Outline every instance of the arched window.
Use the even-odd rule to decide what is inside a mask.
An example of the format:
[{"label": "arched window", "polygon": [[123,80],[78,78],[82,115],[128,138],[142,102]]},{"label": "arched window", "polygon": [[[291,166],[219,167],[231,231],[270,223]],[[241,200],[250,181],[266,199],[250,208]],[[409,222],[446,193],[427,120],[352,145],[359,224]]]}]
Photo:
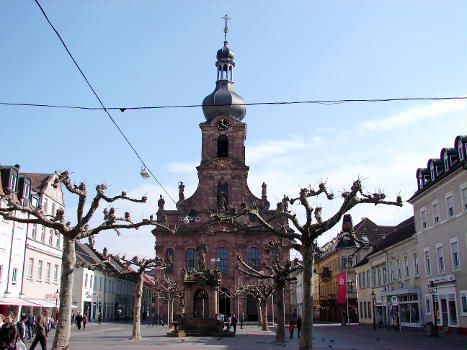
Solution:
[{"label": "arched window", "polygon": [[280,251],[278,247],[274,247],[271,252],[272,257],[275,258],[279,259],[280,257]]},{"label": "arched window", "polygon": [[248,265],[256,269],[259,268],[260,261],[259,258],[259,250],[255,247],[253,247],[248,250]]},{"label": "arched window", "polygon": [[209,316],[209,298],[207,293],[204,289],[200,289],[195,292],[193,302],[193,316],[196,318],[208,318]]},{"label": "arched window", "polygon": [[434,164],[432,162],[430,165],[430,170],[431,180],[433,181],[435,178]]},{"label": "arched window", "polygon": [[165,268],[166,273],[173,273],[174,252],[175,251],[171,248],[168,248],[166,251],[165,256],[166,266],[166,270]]},{"label": "arched window", "polygon": [[217,156],[220,157],[228,157],[228,139],[226,135],[221,135],[218,137],[217,144]]},{"label": "arched window", "polygon": [[196,253],[194,249],[192,248],[190,248],[186,250],[186,267],[190,269],[192,269],[196,267]]},{"label": "arched window", "polygon": [[447,151],[444,155],[444,170],[447,171],[449,170],[449,163]]},{"label": "arched window", "polygon": [[458,142],[457,149],[458,147],[458,153],[459,159],[461,162],[464,158],[464,155],[462,145],[462,143],[460,139]]},{"label": "arched window", "polygon": [[217,269],[223,273],[227,273],[228,271],[228,250],[225,248],[218,248],[216,251],[216,269]]}]

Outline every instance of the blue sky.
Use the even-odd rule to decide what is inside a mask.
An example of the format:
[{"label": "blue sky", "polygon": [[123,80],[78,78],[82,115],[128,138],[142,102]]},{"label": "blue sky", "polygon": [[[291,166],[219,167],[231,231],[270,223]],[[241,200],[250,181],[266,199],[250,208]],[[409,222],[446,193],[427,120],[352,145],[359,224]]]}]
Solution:
[{"label": "blue sky", "polygon": [[[235,52],[235,90],[248,102],[410,97],[465,96],[467,72],[466,1],[185,1],[81,1],[43,1],[43,7],[106,105],[114,107],[130,106],[199,104],[215,87],[215,53],[223,45],[223,14],[230,15],[229,45]],[[405,102],[326,105],[247,106],[247,162],[250,166],[249,185],[255,194],[260,195],[260,183],[267,182],[270,201],[279,200],[283,194],[294,195],[300,187],[325,179],[336,194],[348,187],[357,176],[364,178],[368,191],[382,188],[391,198],[400,193],[407,200],[416,189],[415,172],[444,147],[452,147],[455,136],[466,133],[466,101],[448,102]],[[24,172],[51,172],[68,168],[76,181],[85,181],[90,189],[104,181],[109,187],[109,193],[126,191],[139,195],[147,193],[150,199],[148,205],[138,208],[121,204],[120,209],[132,209],[134,218],[155,212],[156,201],[161,191],[154,181],[141,179],[139,162],[103,112],[25,108],[0,106],[2,141],[1,164],[20,164]],[[33,1],[4,0],[0,4],[0,42],[2,49],[0,72],[0,102],[19,102],[67,105],[98,106],[96,101]],[[197,183],[195,166],[199,164],[201,152],[201,135],[198,124],[205,119],[200,108],[113,112],[114,117],[152,170],[175,199],[177,195],[177,181],[185,181],[187,196],[193,192]],[[96,244],[118,253],[152,255],[153,239],[148,229],[125,233],[117,241],[111,232],[97,237]],[[407,203],[402,209],[364,206],[351,211],[356,224],[363,216],[381,224],[397,224],[412,214],[411,206]],[[315,203],[326,207],[324,213],[331,213],[338,203],[329,204],[322,198]],[[67,195],[68,214],[72,219],[74,202]],[[322,241],[337,233],[337,226]]]}]

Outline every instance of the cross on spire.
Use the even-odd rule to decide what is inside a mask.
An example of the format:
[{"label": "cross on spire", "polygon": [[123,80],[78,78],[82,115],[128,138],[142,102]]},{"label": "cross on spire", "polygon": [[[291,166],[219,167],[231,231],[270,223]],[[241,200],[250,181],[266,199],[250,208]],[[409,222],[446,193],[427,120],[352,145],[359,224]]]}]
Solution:
[{"label": "cross on spire", "polygon": [[224,19],[225,23],[224,32],[225,38],[224,42],[224,46],[227,46],[228,40],[227,42],[228,25],[228,20],[232,19],[226,14],[226,15],[221,18]]}]

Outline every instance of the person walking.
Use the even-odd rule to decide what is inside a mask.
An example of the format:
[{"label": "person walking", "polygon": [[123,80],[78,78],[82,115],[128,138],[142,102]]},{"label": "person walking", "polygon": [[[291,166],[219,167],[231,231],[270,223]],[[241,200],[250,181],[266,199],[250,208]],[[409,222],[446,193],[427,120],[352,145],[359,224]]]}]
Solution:
[{"label": "person walking", "polygon": [[86,315],[84,313],[82,318],[83,326],[83,330],[84,330],[86,329],[87,319]]},{"label": "person walking", "polygon": [[301,330],[302,320],[300,316],[297,319],[296,325],[298,336],[298,338],[300,338],[300,334]]},{"label": "person walking", "polygon": [[73,310],[71,318],[71,325],[72,323],[72,326],[75,321],[75,315]]},{"label": "person walking", "polygon": [[244,314],[242,311],[242,314],[240,316],[240,328],[243,329],[244,319]]},{"label": "person walking", "polygon": [[38,314],[36,318],[35,333],[35,338],[31,345],[31,346],[29,350],[34,350],[38,342],[40,342],[42,350],[47,350],[46,343],[45,331],[46,325],[46,319],[47,313],[45,310],[44,315],[42,315]]},{"label": "person walking", "polygon": [[17,338],[20,340],[24,343],[26,338],[26,329],[27,315],[23,314],[22,313],[20,321],[16,324],[17,330]]},{"label": "person walking", "polygon": [[33,322],[33,317],[30,310],[29,312],[28,310],[27,317],[26,325],[27,331],[27,339],[31,339],[32,338]]},{"label": "person walking", "polygon": [[76,322],[78,330],[82,329],[81,328],[81,326],[83,319],[83,317],[79,311],[76,317]]},{"label": "person walking", "polygon": [[290,339],[294,338],[293,337],[294,329],[294,325],[293,321],[290,321],[289,326]]},{"label": "person walking", "polygon": [[17,330],[16,326],[12,323],[12,319],[11,315],[7,315],[5,318],[4,322],[0,329],[0,348],[3,349],[8,350],[12,350],[16,349]]},{"label": "person walking", "polygon": [[238,320],[237,319],[236,315],[234,313],[231,319],[232,326],[233,328],[234,334],[236,334],[236,329]]},{"label": "person walking", "polygon": [[347,324],[347,315],[346,311],[344,311],[342,317],[342,326],[346,326]]},{"label": "person walking", "polygon": [[230,333],[231,323],[231,317],[230,315],[227,319],[227,325],[226,332],[229,333]]}]

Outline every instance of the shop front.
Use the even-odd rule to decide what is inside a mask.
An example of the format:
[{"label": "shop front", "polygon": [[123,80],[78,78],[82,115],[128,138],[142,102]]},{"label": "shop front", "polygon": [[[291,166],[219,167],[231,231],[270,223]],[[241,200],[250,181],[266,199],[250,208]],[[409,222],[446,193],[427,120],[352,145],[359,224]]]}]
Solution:
[{"label": "shop front", "polygon": [[421,291],[417,288],[412,289],[400,289],[383,293],[382,294],[383,298],[380,303],[382,305],[378,305],[378,300],[376,305],[377,322],[378,324],[378,315],[380,316],[382,321],[379,323],[389,326],[418,328],[423,327],[421,313]]}]

